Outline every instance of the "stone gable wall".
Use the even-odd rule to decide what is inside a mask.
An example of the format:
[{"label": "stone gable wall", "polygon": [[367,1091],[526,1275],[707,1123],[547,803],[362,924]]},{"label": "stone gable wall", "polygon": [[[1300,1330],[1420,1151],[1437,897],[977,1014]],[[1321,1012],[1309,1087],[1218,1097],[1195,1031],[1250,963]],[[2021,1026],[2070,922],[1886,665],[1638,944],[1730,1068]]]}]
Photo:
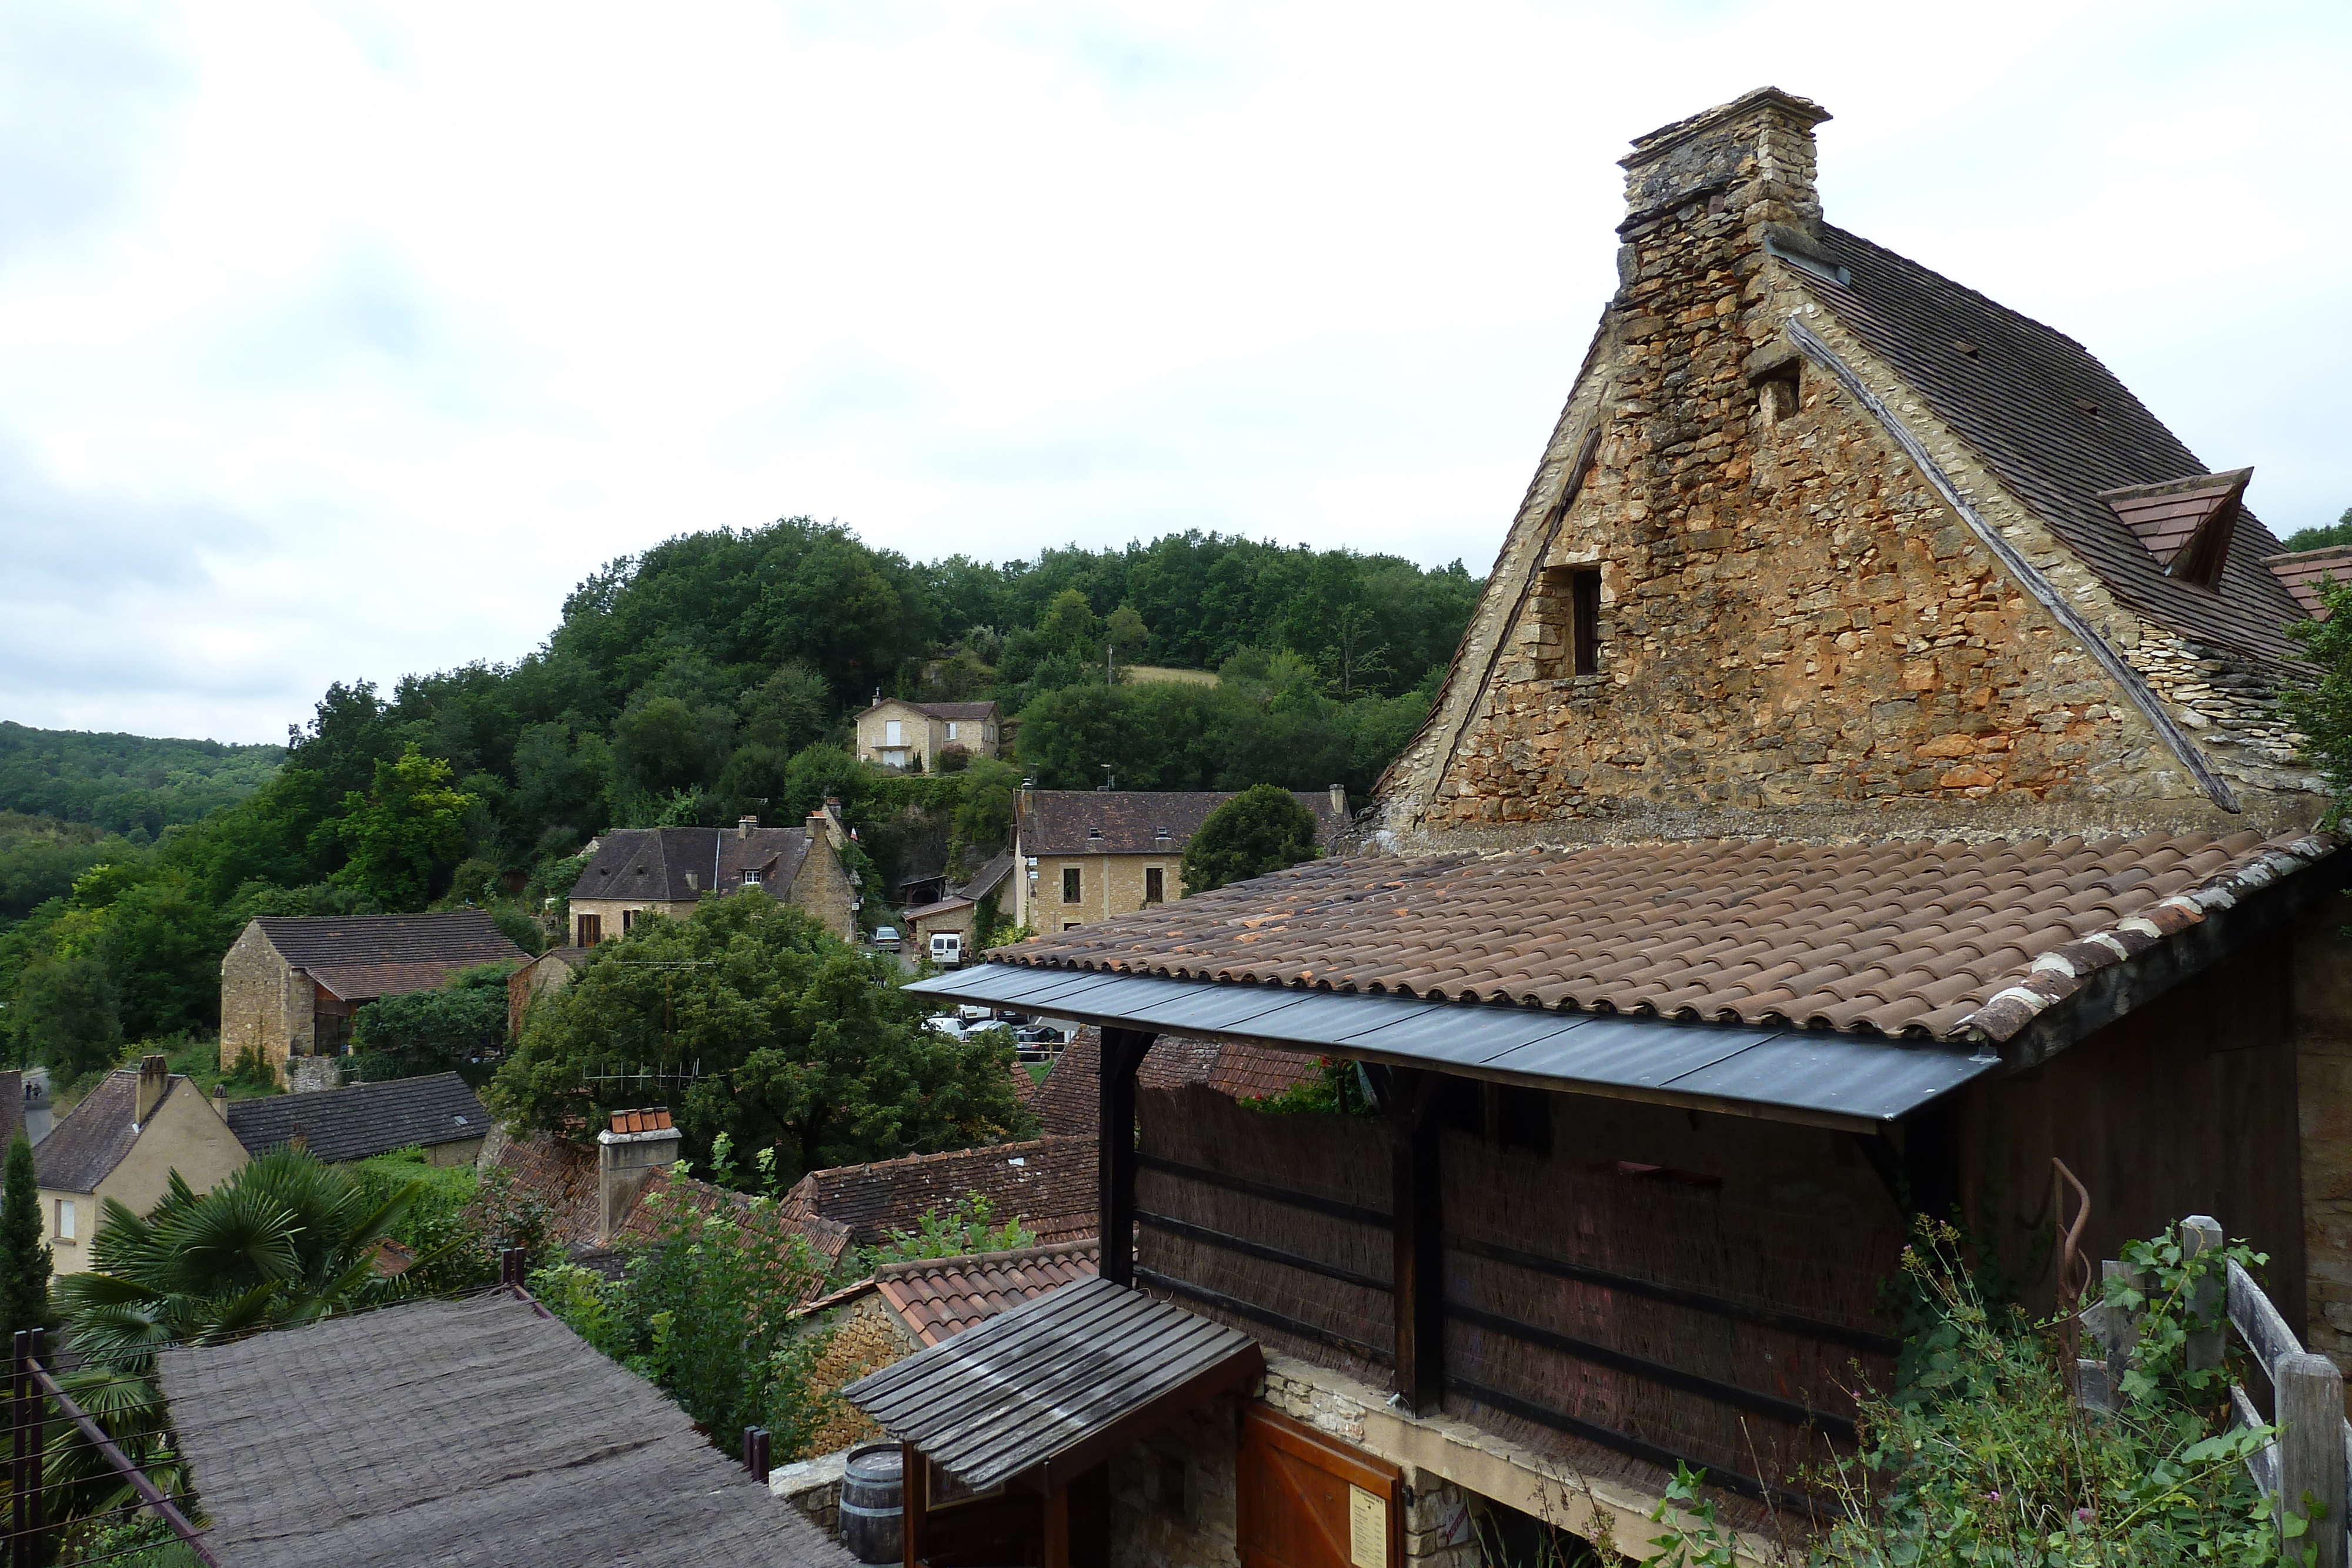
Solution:
[{"label": "stone gable wall", "polygon": [[220,1061],[223,1071],[233,1071],[243,1057],[252,1052],[283,1074],[289,1057],[308,1055],[312,1049],[314,995],[313,982],[289,966],[255,923],[250,923],[222,959]]},{"label": "stone gable wall", "polygon": [[[1816,221],[1809,132],[1766,104],[1739,134],[1695,136],[1628,177],[1635,218],[1620,257],[1622,280],[1431,722],[1382,783],[1382,826],[1401,847],[1658,836],[2148,831],[2306,824],[2321,804],[2285,727],[2267,711],[2268,678],[2150,627],[2123,606],[1805,292],[1802,270],[1764,246]],[[1870,413],[1790,340],[1790,318],[1801,317],[1916,435],[1972,509],[2125,657],[2210,763],[2252,800],[2242,816],[2216,807],[2138,701],[1999,559]],[[1574,675],[1557,579],[1579,565],[1601,571],[1600,670]]]}]

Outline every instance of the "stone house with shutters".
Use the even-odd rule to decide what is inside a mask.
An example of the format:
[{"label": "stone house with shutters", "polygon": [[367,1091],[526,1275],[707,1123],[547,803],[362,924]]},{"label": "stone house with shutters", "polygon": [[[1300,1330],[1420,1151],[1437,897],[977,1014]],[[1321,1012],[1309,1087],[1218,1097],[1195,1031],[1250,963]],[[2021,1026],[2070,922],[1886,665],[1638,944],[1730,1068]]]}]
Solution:
[{"label": "stone house with shutters", "polygon": [[919,766],[922,771],[938,772],[941,755],[952,747],[975,758],[1001,756],[1002,728],[996,703],[990,701],[923,704],[891,697],[878,702],[855,717],[856,755],[861,760],[900,770]]},{"label": "stone house with shutters", "polygon": [[[703,897],[757,886],[778,902],[800,907],[845,941],[856,936],[857,895],[839,856],[849,837],[835,809],[813,810],[803,828],[762,828],[755,817],[743,817],[733,829],[689,827],[609,831],[597,840],[592,859],[574,884],[569,899],[569,948],[586,949],[625,934],[647,911],[684,919]],[[560,967],[541,966],[535,969],[530,994],[562,984],[578,963],[566,961]]]},{"label": "stone house with shutters", "polygon": [[[1181,859],[1192,836],[1215,809],[1233,798],[1233,791],[1051,791],[1024,788],[1016,804],[1011,910],[1014,923],[1041,932],[1064,930],[1184,897]],[[1318,848],[1336,844],[1349,823],[1345,790],[1336,784],[1326,792],[1298,791],[1294,795],[1317,820]]]},{"label": "stone house with shutters", "polygon": [[[2352,1365],[2352,850],[2320,824],[2328,797],[2273,697],[2296,669],[2290,627],[2347,552],[2285,553],[2249,505],[2252,475],[2195,455],[2083,345],[1827,220],[1815,174],[1816,104],[1769,88],[1640,137],[1628,156],[1617,294],[1609,301],[1426,725],[1381,779],[1363,852],[1040,936],[913,988],[937,998],[1071,1017],[1099,1029],[1100,1275],[1253,1336],[1266,1360],[1240,1408],[1190,1412],[1145,1440],[1182,1479],[1181,1507],[1126,1514],[1154,1562],[1252,1563],[1300,1538],[1349,1542],[1349,1499],[1388,1492],[1386,1568],[1455,1559],[1469,1519],[1550,1523],[1639,1542],[1676,1463],[1704,1466],[1742,1530],[1803,1516],[1807,1467],[1855,1440],[1853,1377],[1891,1378],[1899,1332],[1880,1293],[1916,1214],[1960,1214],[2045,1312],[2062,1300],[2051,1232],[2066,1172],[2088,1189],[2087,1259],[2201,1212],[2269,1255],[2264,1281],[2294,1335]],[[1353,1061],[1370,1113],[1284,1119],[1142,1072],[1171,1036]],[[877,1385],[875,1409],[894,1409],[920,1375],[955,1386],[954,1340]]]}]

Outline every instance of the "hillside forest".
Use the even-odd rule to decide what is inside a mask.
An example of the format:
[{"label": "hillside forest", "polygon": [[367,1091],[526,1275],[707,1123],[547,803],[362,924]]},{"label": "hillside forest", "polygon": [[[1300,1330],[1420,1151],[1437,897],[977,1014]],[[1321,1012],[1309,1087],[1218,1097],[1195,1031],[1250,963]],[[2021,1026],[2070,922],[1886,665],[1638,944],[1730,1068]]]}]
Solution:
[{"label": "hillside forest", "polygon": [[[1402,559],[1184,532],[1115,549],[1055,549],[1028,561],[909,560],[836,525],[793,517],[758,529],[690,533],[605,566],[576,587],[544,644],[514,664],[475,664],[402,679],[387,693],[363,681],[332,685],[282,748],[0,728],[0,1023],[16,1060],[50,1062],[68,1080],[115,1061],[125,1040],[198,1036],[217,1027],[218,959],[251,916],[483,907],[533,952],[557,923],[588,842],[607,828],[721,823],[747,814],[786,824],[834,796],[855,828],[867,923],[887,921],[902,862],[967,871],[1004,844],[1021,778],[1045,788],[1216,789],[1345,787],[1359,799],[1423,721],[1482,584],[1460,565],[1429,570]],[[1017,756],[923,777],[866,768],[850,755],[851,717],[883,694],[926,701],[994,699],[1017,724]],[[1159,679],[1161,668],[1216,674],[1215,682]]]}]

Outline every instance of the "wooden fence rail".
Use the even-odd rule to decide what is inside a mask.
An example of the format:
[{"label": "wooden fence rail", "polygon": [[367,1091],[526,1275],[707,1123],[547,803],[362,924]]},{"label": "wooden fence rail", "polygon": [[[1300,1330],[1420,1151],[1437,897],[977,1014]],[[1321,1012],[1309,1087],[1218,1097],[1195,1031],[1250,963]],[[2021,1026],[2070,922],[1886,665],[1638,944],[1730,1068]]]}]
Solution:
[{"label": "wooden fence rail", "polygon": [[[2201,1320],[2226,1314],[2227,1326],[2191,1334],[2185,1352],[2190,1371],[2223,1365],[2227,1333],[2233,1329],[2271,1385],[2277,1437],[2248,1460],[2248,1469],[2284,1526],[2288,1515],[2313,1521],[2300,1546],[2309,1568],[2347,1568],[2347,1499],[2352,1496],[2352,1423],[2345,1414],[2343,1374],[2328,1357],[2306,1353],[2268,1296],[2239,1264],[2231,1260],[2224,1279],[2205,1276],[2189,1307]],[[2103,1358],[2078,1361],[2078,1384],[2084,1403],[2113,1409],[2118,1388],[2136,1352],[2139,1326],[2095,1304],[2082,1314],[2108,1354]],[[2184,1257],[2193,1258],[2221,1249],[2225,1239],[2220,1223],[2207,1216],[2190,1216],[2182,1222]],[[2234,1426],[2262,1426],[2260,1410],[2244,1387],[2233,1382],[2230,1387]],[[2103,1265],[2103,1278],[2125,1278],[2143,1291],[2153,1282],[2134,1278],[2128,1265],[2110,1260]]]}]

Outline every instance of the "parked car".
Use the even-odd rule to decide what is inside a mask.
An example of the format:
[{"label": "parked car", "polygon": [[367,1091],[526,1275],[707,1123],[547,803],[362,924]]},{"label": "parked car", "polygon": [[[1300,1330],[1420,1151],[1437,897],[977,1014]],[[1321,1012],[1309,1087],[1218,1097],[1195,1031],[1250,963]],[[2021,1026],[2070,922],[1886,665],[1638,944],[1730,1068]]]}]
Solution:
[{"label": "parked car", "polygon": [[950,1014],[930,1016],[925,1019],[925,1027],[961,1040],[967,1032],[966,1023],[960,1017]]},{"label": "parked car", "polygon": [[935,932],[930,935],[929,943],[929,957],[934,964],[941,967],[960,967],[963,960],[962,936],[955,932]]},{"label": "parked car", "polygon": [[877,926],[871,939],[871,945],[877,949],[895,952],[899,950],[901,943],[900,935],[895,927],[887,925]]}]

